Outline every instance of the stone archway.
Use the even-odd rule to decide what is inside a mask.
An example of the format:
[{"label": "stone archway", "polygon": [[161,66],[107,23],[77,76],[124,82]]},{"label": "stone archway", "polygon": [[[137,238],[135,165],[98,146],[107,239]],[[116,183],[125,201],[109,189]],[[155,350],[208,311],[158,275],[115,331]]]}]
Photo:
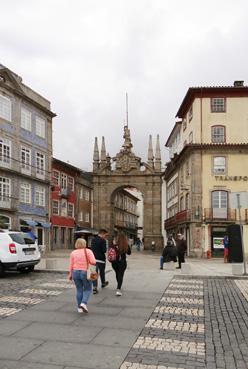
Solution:
[{"label": "stone archway", "polygon": [[97,138],[95,140],[93,170],[93,222],[94,228],[106,228],[112,235],[113,231],[113,194],[117,192],[120,188],[131,187],[135,187],[143,194],[144,202],[144,220],[143,225],[144,243],[145,249],[150,249],[152,241],[155,241],[158,248],[161,248],[163,244],[162,233],[161,208],[162,184],[161,161],[159,142],[159,136],[157,140],[155,158],[153,157],[152,140],[151,135],[150,138],[148,152],[148,162],[144,163],[131,151],[132,145],[130,135],[130,131],[126,125],[124,128],[124,143],[119,153],[112,160],[106,153],[104,138],[102,138],[101,155],[99,159],[99,154]]}]

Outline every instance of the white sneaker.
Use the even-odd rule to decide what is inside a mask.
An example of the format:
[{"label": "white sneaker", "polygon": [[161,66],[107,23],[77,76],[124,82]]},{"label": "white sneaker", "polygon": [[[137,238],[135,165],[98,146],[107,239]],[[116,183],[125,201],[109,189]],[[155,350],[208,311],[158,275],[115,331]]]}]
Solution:
[{"label": "white sneaker", "polygon": [[81,302],[80,306],[82,309],[84,313],[88,313],[88,309],[86,304],[82,303]]},{"label": "white sneaker", "polygon": [[83,309],[81,308],[79,308],[77,309],[78,313],[83,313]]},{"label": "white sneaker", "polygon": [[116,291],[116,296],[122,296],[122,292],[119,290]]}]

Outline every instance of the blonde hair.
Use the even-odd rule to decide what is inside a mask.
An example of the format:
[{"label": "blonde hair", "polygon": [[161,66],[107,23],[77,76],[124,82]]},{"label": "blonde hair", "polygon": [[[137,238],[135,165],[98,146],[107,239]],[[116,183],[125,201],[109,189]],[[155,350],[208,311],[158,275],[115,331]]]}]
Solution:
[{"label": "blonde hair", "polygon": [[75,243],[75,249],[79,249],[86,248],[86,240],[82,238],[78,238]]}]

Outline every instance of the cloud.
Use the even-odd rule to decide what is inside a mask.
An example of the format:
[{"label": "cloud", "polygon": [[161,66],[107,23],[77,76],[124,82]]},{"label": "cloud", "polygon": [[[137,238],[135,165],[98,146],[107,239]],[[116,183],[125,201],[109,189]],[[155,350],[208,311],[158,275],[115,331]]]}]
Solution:
[{"label": "cloud", "polygon": [[91,169],[94,137],[105,136],[107,150],[114,157],[122,145],[123,125],[125,118],[125,92],[129,92],[129,122],[135,153],[145,160],[147,155],[148,135],[160,134],[163,161],[167,159],[167,153],[163,146],[174,124],[175,115],[188,87],[199,85],[230,85],[234,79],[247,79],[247,56],[245,48],[247,41],[248,27],[245,17],[248,7],[245,0],[237,0],[234,7],[232,0],[200,2],[195,0],[170,2],[163,0],[104,0],[59,0],[21,0],[10,0],[1,7],[0,40],[0,62],[22,76],[24,82],[51,101],[53,110],[59,116],[53,120],[54,156],[85,169]]}]

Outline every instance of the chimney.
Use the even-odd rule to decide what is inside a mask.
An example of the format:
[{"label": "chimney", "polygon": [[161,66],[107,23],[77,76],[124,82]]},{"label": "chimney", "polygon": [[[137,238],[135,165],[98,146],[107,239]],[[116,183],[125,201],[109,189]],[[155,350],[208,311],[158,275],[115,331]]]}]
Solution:
[{"label": "chimney", "polygon": [[244,87],[244,81],[240,80],[236,80],[238,81],[234,81],[234,87]]}]

